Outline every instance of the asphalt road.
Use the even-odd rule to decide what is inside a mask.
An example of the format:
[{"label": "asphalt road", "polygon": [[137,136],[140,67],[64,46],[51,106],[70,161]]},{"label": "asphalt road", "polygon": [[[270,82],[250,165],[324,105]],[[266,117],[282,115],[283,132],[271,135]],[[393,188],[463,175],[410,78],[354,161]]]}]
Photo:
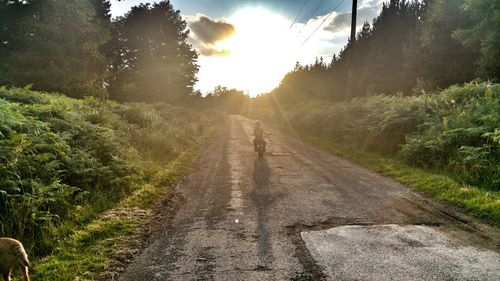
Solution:
[{"label": "asphalt road", "polygon": [[268,151],[263,159],[258,159],[252,145],[252,121],[239,116],[231,116],[227,124],[214,142],[205,149],[192,172],[177,188],[174,200],[175,210],[166,215],[158,216],[154,222],[157,228],[150,244],[126,270],[118,280],[377,280],[500,280],[499,235],[498,229],[485,226],[451,208],[424,197],[385,177],[274,131],[268,138]]}]

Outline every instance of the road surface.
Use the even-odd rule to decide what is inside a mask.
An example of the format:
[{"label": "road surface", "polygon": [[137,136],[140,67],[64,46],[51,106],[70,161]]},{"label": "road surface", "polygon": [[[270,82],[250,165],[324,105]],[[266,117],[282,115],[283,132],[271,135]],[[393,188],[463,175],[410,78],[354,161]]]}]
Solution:
[{"label": "road surface", "polygon": [[451,208],[424,197],[385,177],[272,130],[268,140],[268,151],[263,159],[258,159],[252,145],[252,121],[241,116],[231,116],[215,141],[205,149],[192,172],[177,188],[174,200],[177,207],[174,213],[158,217],[154,223],[157,228],[151,242],[118,280],[330,280],[500,280],[499,235],[497,229],[480,224]]}]

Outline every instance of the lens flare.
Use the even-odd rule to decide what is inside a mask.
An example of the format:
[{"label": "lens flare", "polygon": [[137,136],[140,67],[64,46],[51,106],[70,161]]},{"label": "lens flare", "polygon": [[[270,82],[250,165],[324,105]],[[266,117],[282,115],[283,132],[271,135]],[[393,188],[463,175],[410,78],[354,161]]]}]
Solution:
[{"label": "lens flare", "polygon": [[[290,28],[289,20],[274,12],[258,7],[240,9],[228,19],[236,28],[236,34],[224,41],[219,42],[216,47],[231,52],[227,57],[200,57],[200,64],[204,66],[199,70],[200,81],[216,81],[222,85],[247,91],[249,95],[254,96],[260,93],[268,92],[277,86],[285,74],[292,69],[296,60],[300,45],[299,40],[294,32]],[[198,85],[202,88],[209,85]]]}]

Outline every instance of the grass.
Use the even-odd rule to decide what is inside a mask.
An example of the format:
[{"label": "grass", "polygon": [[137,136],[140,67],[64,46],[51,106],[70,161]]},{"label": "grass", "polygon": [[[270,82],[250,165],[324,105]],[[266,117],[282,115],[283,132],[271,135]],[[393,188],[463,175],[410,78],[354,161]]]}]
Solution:
[{"label": "grass", "polygon": [[[295,136],[398,180],[403,184],[420,190],[426,194],[440,200],[460,207],[467,212],[493,225],[500,225],[500,119],[498,113],[500,109],[500,84],[487,82],[476,81],[421,95],[378,95],[355,98],[339,102],[334,102],[311,98],[307,101],[277,105],[272,103],[254,108],[246,113],[255,119],[267,120]],[[300,132],[301,135],[294,135],[294,131]]]},{"label": "grass", "polygon": [[76,231],[55,250],[53,254],[33,263],[32,275],[34,280],[58,281],[69,280],[94,280],[99,272],[106,268],[111,254],[122,247],[127,238],[140,233],[142,228],[148,222],[147,218],[152,207],[168,192],[172,192],[172,188],[166,188],[164,184],[175,182],[190,169],[194,158],[198,155],[199,147],[184,153],[165,167],[158,175],[155,184],[145,184],[118,204],[115,208],[107,212],[81,229]]},{"label": "grass", "polygon": [[267,120],[278,125],[293,126],[296,130],[318,137],[327,137],[341,144],[390,157],[399,156],[407,165],[429,169],[434,169],[451,177],[461,183],[500,192],[500,113],[500,84],[485,82],[472,82],[421,95],[382,95],[368,96],[337,102],[310,99],[299,104],[266,105],[253,107],[248,113],[258,119]]},{"label": "grass", "polygon": [[224,114],[213,110],[197,111],[190,108],[159,103],[155,104],[134,103],[124,104],[92,98],[77,100],[54,93],[35,92],[27,88],[0,88],[0,236],[17,238],[25,247],[33,264],[32,273],[35,280],[92,280],[105,265],[110,253],[122,246],[123,239],[140,230],[151,207],[165,191],[164,187],[175,181],[186,172],[202,144],[211,136],[224,119]]},{"label": "grass", "polygon": [[34,280],[94,280],[96,273],[104,269],[108,257],[116,248],[125,237],[134,233],[139,227],[141,223],[138,219],[131,217],[121,216],[111,220],[96,220],[83,229],[76,232],[56,250],[55,254],[35,263],[32,275]]},{"label": "grass", "polygon": [[418,189],[427,195],[450,204],[457,206],[463,209],[474,216],[491,225],[500,226],[500,192],[483,189],[458,183],[457,181],[446,175],[440,174],[433,171],[408,166],[395,157],[382,156],[346,146],[340,145],[328,139],[308,136],[293,133],[294,136],[306,142],[321,148],[329,152],[353,161],[363,166],[392,178],[409,187]]}]

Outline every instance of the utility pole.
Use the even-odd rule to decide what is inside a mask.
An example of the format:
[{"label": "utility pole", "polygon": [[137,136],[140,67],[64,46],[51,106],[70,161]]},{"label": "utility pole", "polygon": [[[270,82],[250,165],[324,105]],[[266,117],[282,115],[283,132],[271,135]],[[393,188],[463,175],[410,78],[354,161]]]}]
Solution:
[{"label": "utility pole", "polygon": [[358,0],[352,0],[352,10],[351,29],[351,40],[352,42],[356,41],[356,17],[358,13]]},{"label": "utility pole", "polygon": [[354,42],[356,41],[356,27],[357,9],[357,0],[353,0],[352,5],[352,13],[351,30],[351,41]]},{"label": "utility pole", "polygon": [[[350,41],[351,47],[354,47],[354,45],[356,41],[356,28],[357,8],[357,0],[352,0],[352,13],[351,28],[351,32]],[[350,97],[354,94],[352,92],[353,90],[353,77],[354,75],[352,67],[348,70],[347,84],[346,91],[348,97]]]}]

